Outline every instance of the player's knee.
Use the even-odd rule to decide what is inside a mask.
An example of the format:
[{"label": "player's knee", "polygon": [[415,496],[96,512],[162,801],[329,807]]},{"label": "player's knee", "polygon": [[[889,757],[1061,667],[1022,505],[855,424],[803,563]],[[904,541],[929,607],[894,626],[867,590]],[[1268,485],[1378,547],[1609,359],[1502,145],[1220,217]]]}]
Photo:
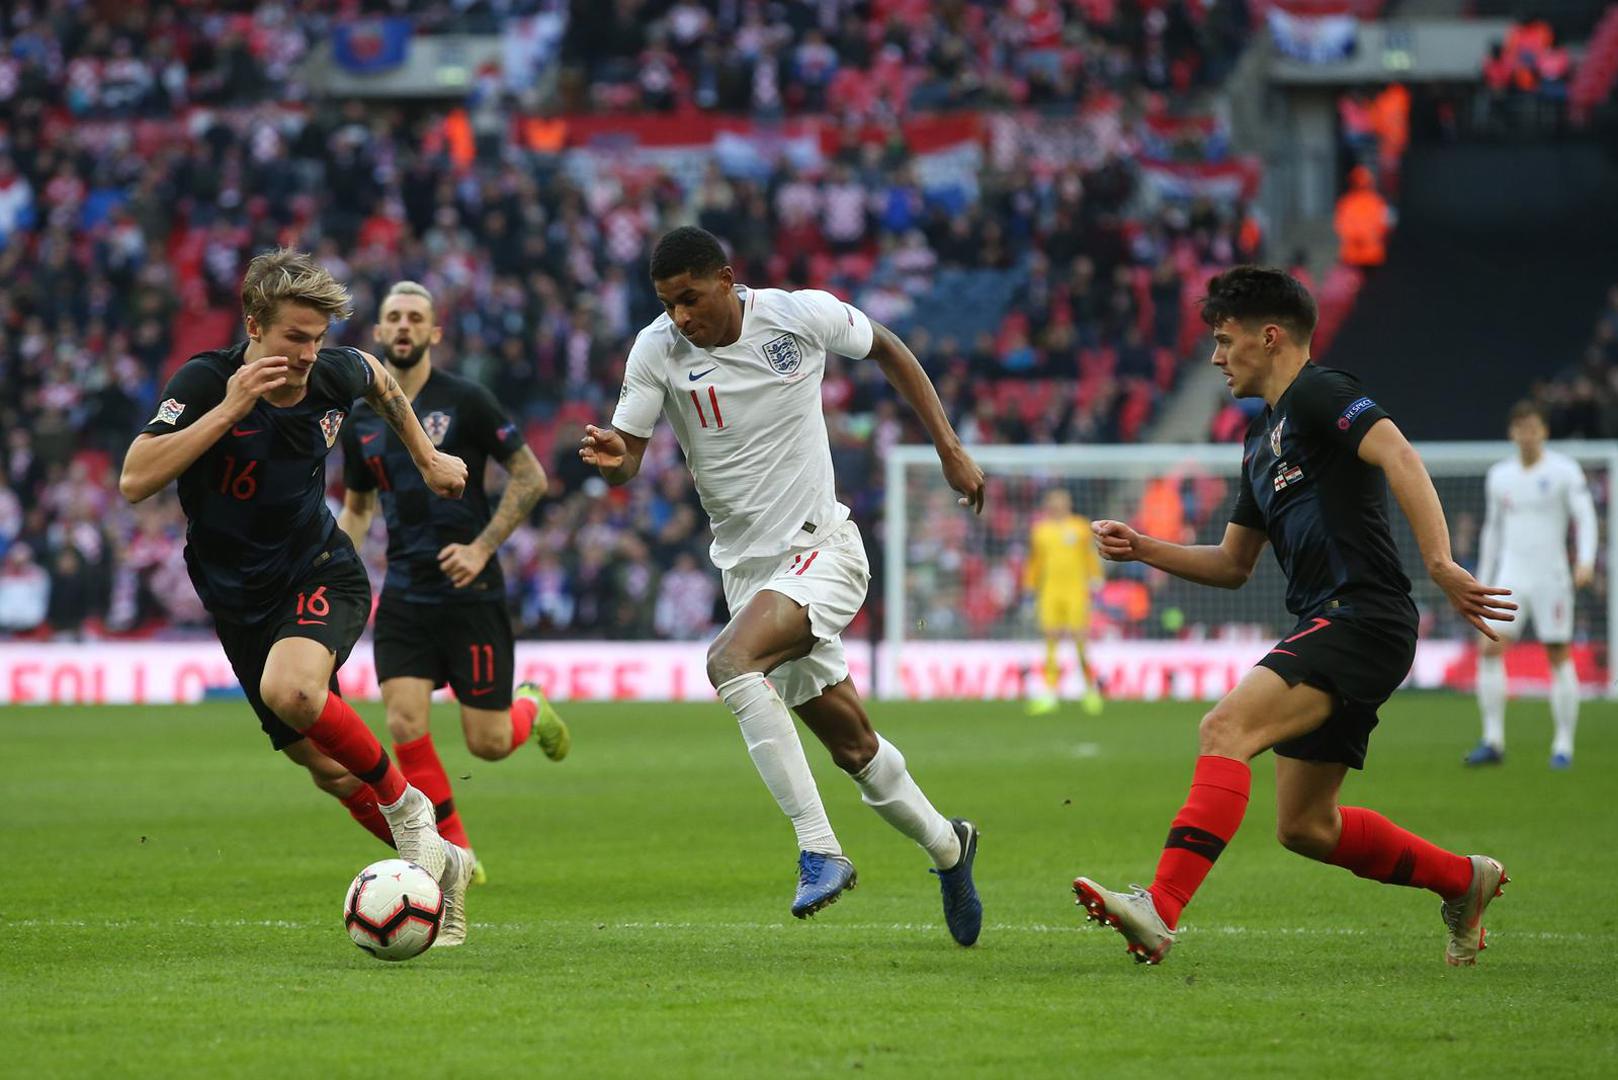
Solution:
[{"label": "player's knee", "polygon": [[312,781],[318,789],[339,799],[346,798],[354,793],[362,786],[362,782],[345,768],[333,760],[322,756],[316,762],[304,763]]},{"label": "player's knee", "polygon": [[716,689],[725,683],[754,669],[749,664],[749,657],[723,634],[709,646],[706,658],[706,672],[711,685]]},{"label": "player's knee", "polygon": [[512,733],[509,727],[503,730],[493,730],[467,725],[464,732],[466,745],[470,753],[481,760],[496,761],[508,757],[512,750]]},{"label": "player's knee", "polygon": [[411,742],[421,738],[429,733],[429,720],[425,713],[418,714],[410,710],[388,709],[387,724],[391,740],[396,744]]},{"label": "player's knee", "polygon": [[260,691],[264,703],[282,720],[297,730],[306,729],[318,719],[328,691],[324,685],[304,682],[298,680],[267,677],[261,684]]},{"label": "player's knee", "polygon": [[311,778],[316,787],[338,799],[345,799],[352,795],[363,786],[362,782],[352,774],[345,771],[334,774],[324,774],[311,769]]},{"label": "player's knee", "polygon": [[1204,715],[1199,725],[1199,741],[1201,753],[1237,757],[1246,749],[1242,744],[1243,726],[1235,710],[1221,702]]},{"label": "player's knee", "polygon": [[1283,847],[1292,852],[1316,860],[1324,860],[1331,854],[1336,842],[1331,822],[1325,819],[1302,818],[1291,820],[1279,820],[1277,824],[1277,839]]}]

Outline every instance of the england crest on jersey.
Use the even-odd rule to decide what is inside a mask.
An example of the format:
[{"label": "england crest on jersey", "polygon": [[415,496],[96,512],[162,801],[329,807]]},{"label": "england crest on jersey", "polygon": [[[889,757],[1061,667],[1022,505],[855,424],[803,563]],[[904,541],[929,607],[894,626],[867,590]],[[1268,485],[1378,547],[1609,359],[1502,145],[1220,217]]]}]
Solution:
[{"label": "england crest on jersey", "polygon": [[762,345],[763,354],[774,371],[783,376],[790,375],[797,371],[801,364],[802,358],[798,343],[793,335],[785,334]]},{"label": "england crest on jersey", "polygon": [[340,432],[341,426],[346,414],[344,410],[338,409],[333,409],[326,412],[320,419],[319,424],[329,450],[334,444]]},{"label": "england crest on jersey", "polygon": [[442,411],[435,410],[422,417],[421,422],[424,430],[435,447],[440,446],[447,434],[451,419],[449,415]]}]

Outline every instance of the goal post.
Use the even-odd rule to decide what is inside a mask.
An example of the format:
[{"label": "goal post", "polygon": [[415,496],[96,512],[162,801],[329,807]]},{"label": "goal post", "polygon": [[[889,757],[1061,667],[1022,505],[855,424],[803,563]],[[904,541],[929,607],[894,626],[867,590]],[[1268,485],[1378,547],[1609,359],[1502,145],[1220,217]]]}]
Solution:
[{"label": "goal post", "polygon": [[[891,698],[1016,697],[1044,666],[1043,641],[1021,581],[1030,530],[1045,492],[1058,484],[1069,490],[1075,512],[1089,518],[1118,518],[1152,534],[1194,543],[1218,543],[1238,491],[1241,451],[1238,445],[975,446],[973,455],[988,477],[984,514],[963,513],[943,479],[934,450],[926,446],[894,446],[885,457],[884,633],[875,658],[878,695]],[[1093,606],[1091,658],[1114,697],[1212,698],[1222,695],[1293,621],[1284,604],[1285,582],[1268,548],[1252,578],[1240,591],[1192,585],[1138,564],[1105,564],[1107,579]],[[1618,441],[1558,441],[1547,445],[1579,462],[1589,480],[1601,527],[1596,582],[1576,595],[1574,655],[1585,695],[1618,697],[1618,643],[1609,629],[1618,623],[1618,503],[1612,488],[1618,473]],[[1408,524],[1390,494],[1388,515],[1421,618],[1421,644],[1408,686],[1472,690],[1478,636],[1454,611],[1426,574]],[[1418,442],[1417,446],[1446,508],[1456,560],[1475,568],[1484,508],[1484,479],[1490,465],[1517,454],[1511,442]],[[1549,683],[1541,649],[1515,648],[1508,658],[1513,693],[1544,693]],[[1063,647],[1063,693],[1076,693],[1080,685],[1072,651]]]}]

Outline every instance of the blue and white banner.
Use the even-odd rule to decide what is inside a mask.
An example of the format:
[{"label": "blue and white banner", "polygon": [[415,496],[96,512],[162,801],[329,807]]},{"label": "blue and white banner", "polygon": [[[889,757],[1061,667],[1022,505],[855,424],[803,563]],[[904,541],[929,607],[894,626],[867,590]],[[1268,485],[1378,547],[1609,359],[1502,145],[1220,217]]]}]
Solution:
[{"label": "blue and white banner", "polygon": [[1353,56],[1357,43],[1358,19],[1350,14],[1295,14],[1272,6],[1268,13],[1269,28],[1277,50],[1286,57],[1305,63],[1320,64],[1339,62]]},{"label": "blue and white banner", "polygon": [[380,74],[402,65],[408,57],[412,30],[411,20],[403,16],[361,19],[337,25],[333,31],[333,56],[338,65],[350,74],[359,75]]}]

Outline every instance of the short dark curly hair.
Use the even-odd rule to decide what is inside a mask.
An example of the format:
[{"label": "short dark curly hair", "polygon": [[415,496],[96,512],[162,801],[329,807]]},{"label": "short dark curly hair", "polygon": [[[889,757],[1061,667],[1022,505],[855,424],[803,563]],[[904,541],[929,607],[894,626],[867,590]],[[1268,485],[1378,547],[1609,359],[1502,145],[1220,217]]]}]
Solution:
[{"label": "short dark curly hair", "polygon": [[1214,328],[1230,318],[1243,323],[1255,321],[1273,322],[1283,327],[1300,342],[1308,342],[1317,323],[1318,311],[1314,298],[1298,280],[1279,268],[1244,265],[1235,267],[1213,277],[1208,284],[1208,294],[1200,300],[1202,321]]},{"label": "short dark curly hair", "polygon": [[720,240],[708,231],[694,226],[681,226],[665,234],[657,241],[650,258],[650,274],[653,280],[663,280],[687,272],[700,277],[715,273],[729,263]]}]

